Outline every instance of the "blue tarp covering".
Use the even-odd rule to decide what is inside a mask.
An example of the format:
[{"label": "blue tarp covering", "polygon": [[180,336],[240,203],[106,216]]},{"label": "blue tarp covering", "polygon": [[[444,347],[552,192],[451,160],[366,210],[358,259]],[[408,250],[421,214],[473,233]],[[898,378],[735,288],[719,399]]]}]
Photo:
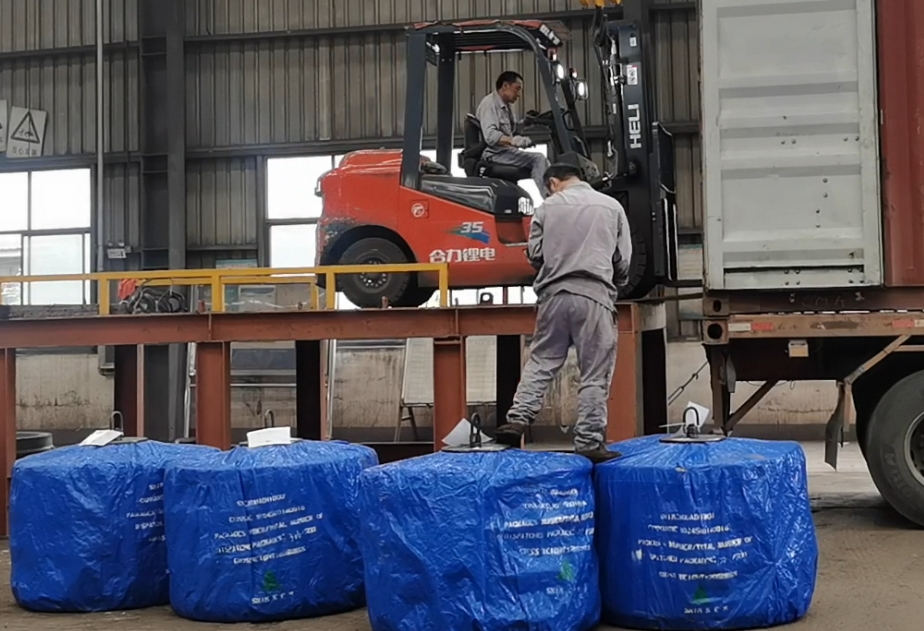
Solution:
[{"label": "blue tarp covering", "polygon": [[366,447],[338,442],[299,441],[289,445],[266,446],[253,449],[238,447],[227,453],[211,454],[168,468],[165,483],[165,509],[171,604],[179,615],[196,620],[220,622],[262,622],[324,615],[360,607],[364,602],[362,562],[356,538],[358,529],[357,490],[359,474],[366,468],[377,464],[376,452]]},{"label": "blue tarp covering", "polygon": [[365,563],[369,617],[374,631],[583,631],[593,628],[599,619],[600,606],[597,559],[593,549],[594,503],[590,462],[580,456],[511,450],[497,453],[441,453],[370,469],[361,476],[361,506],[363,513],[361,544]]},{"label": "blue tarp covering", "polygon": [[209,450],[195,445],[176,445],[147,441],[101,447],[70,446],[17,460],[13,469],[10,514],[11,587],[16,601],[25,609],[47,612],[87,612],[131,609],[168,604],[168,581],[163,520],[163,486],[165,462]]},{"label": "blue tarp covering", "polygon": [[601,563],[601,586],[604,620],[619,626],[648,629],[695,630],[756,628],[791,622],[807,614],[814,592],[818,555],[817,541],[807,490],[806,460],[802,448],[796,443],[733,439],[703,444],[660,443],[660,435],[623,442],[613,447],[625,456],[596,468],[598,550]]}]

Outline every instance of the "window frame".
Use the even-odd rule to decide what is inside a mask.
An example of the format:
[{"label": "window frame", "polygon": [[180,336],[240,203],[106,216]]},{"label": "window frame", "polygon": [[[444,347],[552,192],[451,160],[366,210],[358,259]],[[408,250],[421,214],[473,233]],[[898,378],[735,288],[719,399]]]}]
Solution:
[{"label": "window frame", "polygon": [[[0,230],[0,237],[19,237],[19,276],[32,275],[33,263],[31,253],[32,239],[57,236],[81,236],[81,255],[80,266],[84,273],[93,273],[95,266],[93,252],[95,237],[93,232],[96,221],[93,211],[95,202],[94,186],[94,170],[89,167],[64,168],[50,167],[48,168],[36,168],[20,171],[4,171],[3,175],[26,175],[26,224],[24,229]],[[35,173],[66,172],[84,172],[89,182],[89,223],[85,226],[62,228],[33,228],[35,210],[34,205],[33,180]],[[32,294],[32,283],[19,282],[19,298],[17,303],[3,303],[18,307],[37,306],[82,306],[94,304],[95,294],[90,282],[82,282],[81,295],[81,302],[47,303],[33,303]]]}]

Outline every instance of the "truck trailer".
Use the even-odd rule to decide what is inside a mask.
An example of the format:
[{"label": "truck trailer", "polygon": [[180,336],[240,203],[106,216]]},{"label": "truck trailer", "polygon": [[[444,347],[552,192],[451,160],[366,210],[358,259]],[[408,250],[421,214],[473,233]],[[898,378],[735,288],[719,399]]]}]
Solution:
[{"label": "truck trailer", "polygon": [[[715,424],[727,433],[779,382],[828,379],[837,382],[839,400],[826,428],[826,461],[836,468],[838,449],[847,437],[856,437],[878,490],[892,507],[916,524],[924,526],[924,125],[924,2],[914,0],[700,0],[702,120],[705,215],[702,337],[710,365]],[[737,382],[764,382],[752,397],[733,410],[730,402]]]}]

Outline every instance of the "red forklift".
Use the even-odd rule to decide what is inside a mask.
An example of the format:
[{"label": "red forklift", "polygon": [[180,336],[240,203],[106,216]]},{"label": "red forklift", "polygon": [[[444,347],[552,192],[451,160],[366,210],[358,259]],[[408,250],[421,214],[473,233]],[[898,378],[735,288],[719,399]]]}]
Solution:
[{"label": "red forklift", "polygon": [[[600,95],[607,116],[602,168],[596,164],[578,110],[594,89],[563,63],[559,55],[566,35],[562,25],[531,20],[420,24],[408,29],[406,108],[402,149],[352,152],[319,180],[316,192],[324,201],[317,236],[317,265],[364,265],[424,262],[448,262],[451,289],[531,285],[535,272],[524,254],[534,207],[530,194],[517,184],[531,176],[524,170],[483,160],[486,145],[478,121],[472,114],[463,114],[464,147],[458,158],[465,177],[450,174],[458,113],[455,109],[457,62],[465,55],[518,52],[534,58],[549,111],[527,113],[525,134],[548,137],[552,161],[575,164],[596,189],[619,200],[625,209],[631,226],[634,252],[625,299],[644,297],[659,284],[668,284],[676,279],[676,220],[672,137],[650,114],[653,101],[651,73],[645,63],[649,44],[647,0],[634,0],[623,6],[621,19],[615,21],[602,6],[595,11],[594,46],[601,74]],[[360,308],[416,307],[428,302],[438,286],[437,274],[369,273],[340,276],[337,289]],[[436,68],[437,94],[436,162],[421,156],[429,64]]]}]

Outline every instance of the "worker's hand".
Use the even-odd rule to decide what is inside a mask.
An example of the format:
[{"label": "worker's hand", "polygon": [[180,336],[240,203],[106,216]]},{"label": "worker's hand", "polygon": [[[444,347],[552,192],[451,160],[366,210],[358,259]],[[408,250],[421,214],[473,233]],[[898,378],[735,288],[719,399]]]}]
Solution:
[{"label": "worker's hand", "polygon": [[533,142],[530,138],[523,136],[515,136],[512,140],[513,146],[521,149],[525,149],[529,148],[533,146]]}]

